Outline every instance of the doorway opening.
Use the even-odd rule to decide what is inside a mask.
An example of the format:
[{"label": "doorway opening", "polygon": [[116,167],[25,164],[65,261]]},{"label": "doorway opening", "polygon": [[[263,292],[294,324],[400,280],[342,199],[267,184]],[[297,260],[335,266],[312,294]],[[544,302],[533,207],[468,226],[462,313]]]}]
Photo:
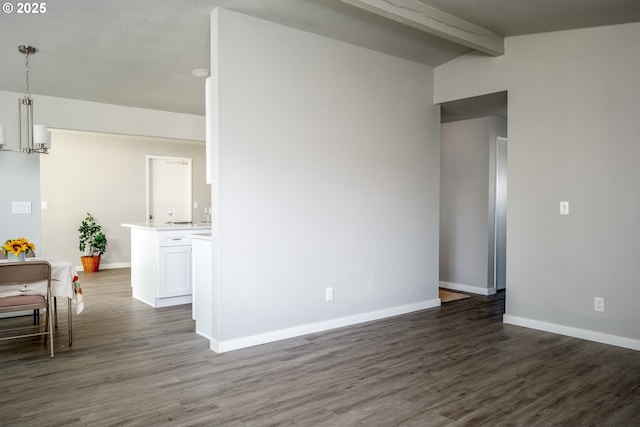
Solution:
[{"label": "doorway opening", "polygon": [[146,155],[146,181],[147,185],[146,198],[146,216],[148,220],[157,222],[192,223],[192,165],[191,158],[179,157],[171,157]]},{"label": "doorway opening", "polygon": [[507,168],[507,91],[441,103],[441,172],[440,203],[440,287],[459,291],[484,295],[492,295],[507,287],[506,274]]}]

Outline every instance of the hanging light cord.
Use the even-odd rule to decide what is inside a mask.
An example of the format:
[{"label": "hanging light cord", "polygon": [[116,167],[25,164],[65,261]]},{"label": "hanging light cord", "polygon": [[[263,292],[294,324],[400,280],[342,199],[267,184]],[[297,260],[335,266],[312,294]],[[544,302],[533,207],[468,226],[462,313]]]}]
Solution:
[{"label": "hanging light cord", "polygon": [[28,50],[25,54],[26,59],[25,60],[25,74],[26,78],[25,87],[25,98],[26,98],[30,99],[31,97],[29,83],[30,68],[29,65],[29,53]]}]

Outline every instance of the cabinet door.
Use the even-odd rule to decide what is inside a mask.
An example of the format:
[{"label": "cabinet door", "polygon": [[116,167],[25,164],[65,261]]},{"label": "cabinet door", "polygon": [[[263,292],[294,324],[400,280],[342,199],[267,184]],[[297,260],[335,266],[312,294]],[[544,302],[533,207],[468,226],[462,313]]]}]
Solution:
[{"label": "cabinet door", "polygon": [[191,246],[177,246],[173,247],[160,247],[160,270],[158,298],[191,295]]}]

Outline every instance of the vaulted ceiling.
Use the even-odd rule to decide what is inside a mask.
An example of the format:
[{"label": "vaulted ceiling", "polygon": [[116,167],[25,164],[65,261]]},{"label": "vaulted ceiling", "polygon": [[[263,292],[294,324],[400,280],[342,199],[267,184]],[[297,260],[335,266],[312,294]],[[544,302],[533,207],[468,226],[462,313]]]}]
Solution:
[{"label": "vaulted ceiling", "polygon": [[44,95],[194,114],[204,114],[203,79],[192,76],[191,71],[197,68],[209,68],[209,16],[214,7],[222,7],[432,66],[437,66],[471,50],[474,45],[459,39],[453,31],[443,34],[437,29],[442,17],[452,29],[460,23],[498,37],[640,21],[640,1],[636,0],[58,0],[46,2],[46,12],[37,14],[18,14],[16,10],[0,13],[0,90],[24,92],[24,57],[16,48],[23,43],[35,46],[39,50],[31,59],[30,87],[33,95]]}]

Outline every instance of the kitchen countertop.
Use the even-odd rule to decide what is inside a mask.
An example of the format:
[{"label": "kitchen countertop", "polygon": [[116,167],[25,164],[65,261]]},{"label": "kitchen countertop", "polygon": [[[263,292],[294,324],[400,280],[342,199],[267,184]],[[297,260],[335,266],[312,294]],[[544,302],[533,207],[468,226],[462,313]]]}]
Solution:
[{"label": "kitchen countertop", "polygon": [[133,224],[125,223],[121,224],[121,226],[125,227],[143,229],[159,231],[182,230],[211,230],[211,224],[201,223],[173,223],[175,224],[152,222],[147,222],[145,223],[131,223]]}]

